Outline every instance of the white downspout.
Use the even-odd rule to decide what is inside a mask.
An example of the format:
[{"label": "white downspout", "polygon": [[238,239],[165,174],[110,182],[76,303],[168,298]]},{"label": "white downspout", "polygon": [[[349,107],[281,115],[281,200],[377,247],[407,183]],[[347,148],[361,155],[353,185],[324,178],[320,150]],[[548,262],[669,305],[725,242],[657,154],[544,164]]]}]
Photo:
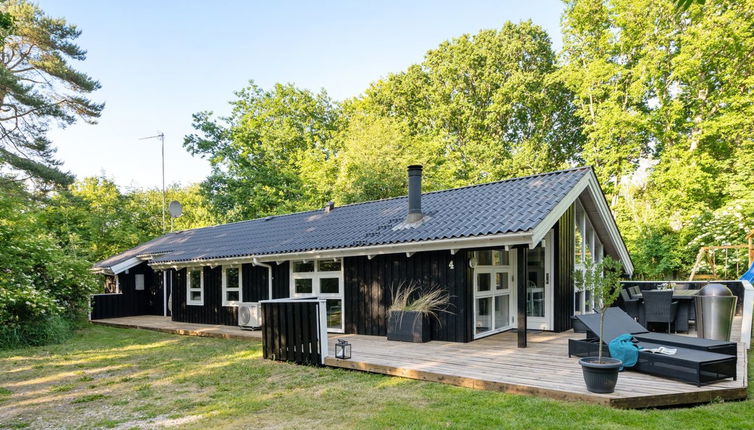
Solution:
[{"label": "white downspout", "polygon": [[257,258],[252,259],[252,265],[257,266],[264,267],[268,269],[268,300],[273,300],[273,285],[272,266],[268,264],[259,262]]}]

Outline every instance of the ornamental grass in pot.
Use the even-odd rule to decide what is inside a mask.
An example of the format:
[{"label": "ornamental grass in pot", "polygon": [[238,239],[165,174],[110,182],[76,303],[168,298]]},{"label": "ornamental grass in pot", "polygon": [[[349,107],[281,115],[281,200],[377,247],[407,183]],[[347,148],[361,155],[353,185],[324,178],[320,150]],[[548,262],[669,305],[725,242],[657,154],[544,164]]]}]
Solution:
[{"label": "ornamental grass in pot", "polygon": [[438,312],[448,312],[447,308],[450,298],[448,293],[438,288],[431,288],[423,292],[415,283],[404,283],[392,291],[393,302],[388,312],[387,339],[395,341],[416,342],[428,342],[431,337],[431,323],[430,318],[438,319]]},{"label": "ornamental grass in pot", "polygon": [[585,382],[588,391],[596,393],[612,393],[617,382],[619,370],[622,364],[621,360],[603,356],[604,315],[606,310],[613,304],[620,294],[622,266],[620,262],[606,255],[603,260],[596,264],[590,261],[585,266],[584,270],[575,270],[574,275],[577,285],[584,291],[592,291],[595,304],[595,309],[600,315],[598,354],[596,357],[584,357],[579,360],[582,369]]}]

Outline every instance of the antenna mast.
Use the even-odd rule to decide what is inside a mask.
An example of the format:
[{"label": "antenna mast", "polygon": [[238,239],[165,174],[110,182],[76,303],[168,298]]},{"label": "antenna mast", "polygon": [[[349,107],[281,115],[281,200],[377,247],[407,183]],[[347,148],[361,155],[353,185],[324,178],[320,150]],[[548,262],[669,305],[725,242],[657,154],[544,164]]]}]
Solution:
[{"label": "antenna mast", "polygon": [[140,140],[155,139],[159,138],[161,143],[162,174],[162,230],[164,234],[166,230],[166,199],[165,176],[165,162],[164,139],[164,133],[158,131],[158,134],[138,139]]}]

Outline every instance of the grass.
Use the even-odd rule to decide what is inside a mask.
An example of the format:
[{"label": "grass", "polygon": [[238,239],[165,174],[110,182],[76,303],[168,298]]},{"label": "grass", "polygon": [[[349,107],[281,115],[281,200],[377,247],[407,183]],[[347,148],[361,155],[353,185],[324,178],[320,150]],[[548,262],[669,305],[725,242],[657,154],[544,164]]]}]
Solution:
[{"label": "grass", "polygon": [[[82,330],[65,344],[0,351],[0,428],[123,428],[165,427],[229,429],[242,428],[510,428],[519,429],[542,428],[564,429],[581,428],[627,429],[632,428],[705,429],[750,428],[754,422],[754,401],[717,403],[689,408],[633,411],[616,410],[599,406],[473,390],[445,385],[337,369],[307,367],[262,360],[259,342],[179,336],[148,331],[92,326]],[[749,387],[752,383],[754,354],[749,353]]]}]

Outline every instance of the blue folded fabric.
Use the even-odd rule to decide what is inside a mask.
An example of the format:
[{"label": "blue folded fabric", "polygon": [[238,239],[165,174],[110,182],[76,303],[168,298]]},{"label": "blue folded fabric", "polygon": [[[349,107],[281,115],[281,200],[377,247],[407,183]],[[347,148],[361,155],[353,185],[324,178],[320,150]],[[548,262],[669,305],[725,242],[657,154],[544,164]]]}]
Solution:
[{"label": "blue folded fabric", "polygon": [[622,334],[613,339],[608,345],[608,349],[612,358],[620,359],[623,362],[620,368],[621,372],[625,367],[633,367],[638,360],[639,352],[639,347],[632,342],[633,336],[629,334]]}]

